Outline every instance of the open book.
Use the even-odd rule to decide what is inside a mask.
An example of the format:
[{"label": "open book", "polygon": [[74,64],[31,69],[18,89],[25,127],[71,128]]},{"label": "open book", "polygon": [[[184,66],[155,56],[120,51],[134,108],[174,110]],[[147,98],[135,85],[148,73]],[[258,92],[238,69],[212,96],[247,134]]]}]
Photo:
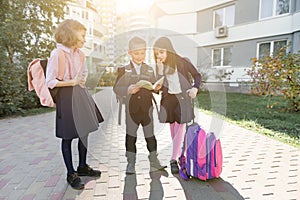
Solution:
[{"label": "open book", "polygon": [[146,80],[141,80],[136,83],[136,85],[149,90],[153,90],[155,89],[157,85],[162,85],[163,83],[164,77],[162,77],[153,84],[150,82]]}]

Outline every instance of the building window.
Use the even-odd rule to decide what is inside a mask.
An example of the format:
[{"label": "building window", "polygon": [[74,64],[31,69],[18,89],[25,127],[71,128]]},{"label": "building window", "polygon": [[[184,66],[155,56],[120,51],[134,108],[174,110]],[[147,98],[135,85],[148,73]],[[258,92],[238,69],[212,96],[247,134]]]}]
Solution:
[{"label": "building window", "polygon": [[80,18],[81,16],[81,14],[79,10],[74,9],[73,11],[72,9],[72,12],[71,16],[75,18]]},{"label": "building window", "polygon": [[88,33],[89,35],[93,35],[93,28],[91,27],[88,28]]},{"label": "building window", "polygon": [[229,66],[231,65],[232,55],[232,47],[226,47],[222,48],[218,48],[212,49],[212,55],[213,67],[224,66]]},{"label": "building window", "polygon": [[70,9],[67,5],[66,10],[66,15],[70,15]]},{"label": "building window", "polygon": [[280,15],[289,13],[290,11],[290,6],[291,0],[261,0],[260,3],[260,19],[262,19],[266,18]]},{"label": "building window", "polygon": [[261,59],[265,58],[265,56],[267,56],[271,55],[276,56],[280,51],[280,49],[287,46],[287,40],[281,40],[279,41],[274,41],[259,43],[258,46],[258,58]]},{"label": "building window", "polygon": [[82,16],[80,16],[84,19],[88,19],[87,20],[89,19],[88,15],[88,11],[82,10]]},{"label": "building window", "polygon": [[232,26],[234,25],[235,13],[235,5],[230,5],[232,6],[225,7],[214,11],[214,28],[221,26]]}]

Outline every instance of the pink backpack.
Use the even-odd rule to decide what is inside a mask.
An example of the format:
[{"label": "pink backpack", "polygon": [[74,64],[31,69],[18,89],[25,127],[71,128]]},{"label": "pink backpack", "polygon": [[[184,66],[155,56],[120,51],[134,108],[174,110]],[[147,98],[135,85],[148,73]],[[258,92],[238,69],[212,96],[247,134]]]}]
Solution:
[{"label": "pink backpack", "polygon": [[206,148],[208,152],[207,155],[207,161],[206,161],[208,166],[207,167],[207,179],[218,178],[220,175],[222,171],[222,165],[223,161],[221,144],[220,139],[216,139],[215,133],[211,132],[207,134],[206,141]]},{"label": "pink backpack", "polygon": [[[59,88],[55,88],[51,90],[47,87],[46,82],[46,74],[47,60],[43,60],[38,58],[32,61],[28,66],[27,72],[28,80],[28,90],[30,91],[35,90],[36,93],[40,100],[41,105],[50,107],[54,107],[55,105],[55,101],[54,103],[55,96]],[[58,71],[58,77],[57,77],[60,81],[63,77],[65,72],[66,63],[66,59],[63,50],[59,50],[59,66],[61,66]]]},{"label": "pink backpack", "polygon": [[210,133],[206,134],[205,130],[200,127],[198,123],[194,123],[188,127],[185,136],[184,142],[180,159],[180,175],[184,180],[188,180],[188,178],[193,177],[197,178],[201,180],[206,180],[215,178],[219,177],[222,171],[222,165],[223,161],[221,144],[219,139],[217,140],[214,133]]}]

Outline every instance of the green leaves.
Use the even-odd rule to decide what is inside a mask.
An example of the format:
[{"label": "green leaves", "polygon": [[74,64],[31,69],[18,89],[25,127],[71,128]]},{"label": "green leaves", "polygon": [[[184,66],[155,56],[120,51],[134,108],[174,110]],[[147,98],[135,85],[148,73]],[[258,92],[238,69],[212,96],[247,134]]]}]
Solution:
[{"label": "green leaves", "polygon": [[[252,92],[259,95],[274,96],[278,95],[282,96],[282,100],[287,101],[288,103],[286,108],[288,111],[292,111],[296,112],[300,110],[300,54],[286,53],[286,48],[280,49],[280,53],[273,57],[271,56],[267,56],[263,59],[258,60],[254,58],[252,60],[253,65],[248,73],[253,79]],[[273,108],[277,104],[274,104],[267,107]]]},{"label": "green leaves", "polygon": [[53,23],[64,18],[64,8],[66,4],[67,0],[54,0],[50,1],[36,0],[0,0],[0,61],[0,116],[19,112],[25,109],[39,106],[38,100],[35,94],[27,90],[27,65],[35,58],[44,58],[48,57],[55,44],[52,38],[53,27],[57,25]]}]

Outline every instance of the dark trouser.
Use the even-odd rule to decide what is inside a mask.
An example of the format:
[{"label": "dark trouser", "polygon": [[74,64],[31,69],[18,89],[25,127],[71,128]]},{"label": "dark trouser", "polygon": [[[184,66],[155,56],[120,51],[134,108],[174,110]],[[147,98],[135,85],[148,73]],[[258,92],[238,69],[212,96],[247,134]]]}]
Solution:
[{"label": "dark trouser", "polygon": [[[73,139],[62,139],[61,146],[62,153],[64,161],[65,164],[67,169],[67,173],[70,174],[75,172],[72,161],[72,150],[71,146],[72,142]],[[78,143],[79,161],[79,166],[82,167],[86,166],[87,148],[87,137],[82,138],[78,139]]]},{"label": "dark trouser", "polygon": [[145,139],[147,144],[147,148],[149,152],[152,152],[157,150],[157,143],[156,139],[154,135],[153,119],[152,112],[153,114],[153,109],[151,108],[149,112],[141,112],[130,114],[126,111],[126,142],[125,140],[126,151],[136,153],[136,149],[137,131],[140,124],[142,125],[143,130]]}]

